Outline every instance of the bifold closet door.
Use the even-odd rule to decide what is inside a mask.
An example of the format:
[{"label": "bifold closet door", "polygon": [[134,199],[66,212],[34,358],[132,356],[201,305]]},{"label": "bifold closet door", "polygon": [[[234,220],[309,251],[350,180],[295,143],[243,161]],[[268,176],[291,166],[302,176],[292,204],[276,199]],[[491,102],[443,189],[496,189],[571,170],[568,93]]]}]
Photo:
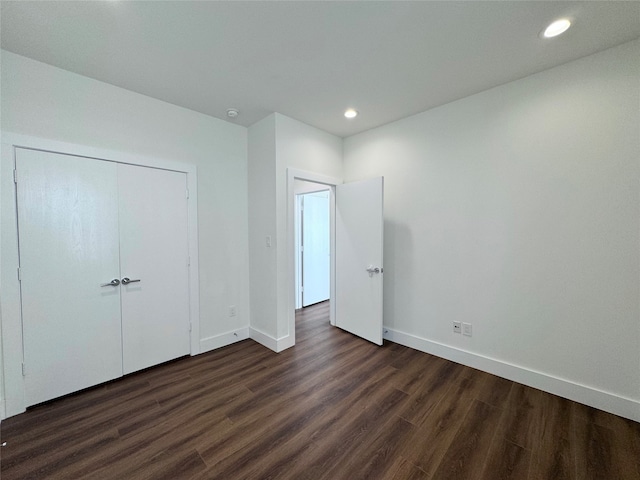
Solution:
[{"label": "bifold closet door", "polygon": [[25,404],[32,405],[119,377],[122,373],[120,286],[104,285],[120,279],[119,262],[117,179],[117,164],[66,155],[23,149],[16,149],[17,195],[23,328]]},{"label": "bifold closet door", "polygon": [[185,173],[120,164],[118,168],[120,255],[122,318],[123,370],[126,374],[182,356],[190,354],[190,339],[188,257],[187,186]]}]

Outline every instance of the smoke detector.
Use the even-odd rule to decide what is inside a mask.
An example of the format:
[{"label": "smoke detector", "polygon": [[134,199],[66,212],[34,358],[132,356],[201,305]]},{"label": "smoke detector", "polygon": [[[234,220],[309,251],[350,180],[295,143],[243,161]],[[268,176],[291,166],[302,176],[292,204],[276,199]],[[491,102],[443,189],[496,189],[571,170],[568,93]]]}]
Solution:
[{"label": "smoke detector", "polygon": [[226,110],[226,115],[230,118],[235,118],[239,115],[239,111],[237,109],[233,108],[230,108]]}]

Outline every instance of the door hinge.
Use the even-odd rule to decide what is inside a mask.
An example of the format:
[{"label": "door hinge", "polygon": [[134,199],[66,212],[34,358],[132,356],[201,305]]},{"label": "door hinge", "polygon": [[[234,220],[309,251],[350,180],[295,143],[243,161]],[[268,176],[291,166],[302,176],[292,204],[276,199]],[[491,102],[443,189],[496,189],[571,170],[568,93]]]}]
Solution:
[{"label": "door hinge", "polygon": [[17,267],[17,271],[18,281],[21,281],[22,280],[21,275],[21,268],[19,267]]},{"label": "door hinge", "polygon": [[190,256],[188,256],[187,259],[187,266],[190,267],[191,263]]},{"label": "door hinge", "polygon": [[192,323],[190,323],[189,326],[189,331],[191,334],[192,330]]},{"label": "door hinge", "polygon": [[17,183],[17,170],[15,169],[14,168],[13,173],[14,183],[18,184]]},{"label": "door hinge", "polygon": [[186,189],[186,199],[189,199],[189,189]]},{"label": "door hinge", "polygon": [[22,362],[22,376],[26,376],[26,373],[25,364],[26,363]]}]

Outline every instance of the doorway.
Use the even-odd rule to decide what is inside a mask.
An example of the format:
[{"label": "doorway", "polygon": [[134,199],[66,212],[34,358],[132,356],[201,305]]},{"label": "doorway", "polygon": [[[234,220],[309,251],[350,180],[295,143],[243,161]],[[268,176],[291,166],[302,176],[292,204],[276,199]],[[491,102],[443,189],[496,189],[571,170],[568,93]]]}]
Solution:
[{"label": "doorway", "polygon": [[330,261],[331,257],[330,244],[330,186],[295,179],[296,207],[295,221],[296,243],[296,309],[307,307],[330,299]]},{"label": "doorway", "polygon": [[[300,276],[299,268],[301,265],[297,249],[299,232],[297,218],[299,214],[297,206],[299,194],[310,193],[324,191],[328,195],[329,225],[329,295],[327,299],[329,323],[335,327],[335,304],[333,300],[335,296],[335,262],[333,256],[335,249],[335,186],[342,183],[341,179],[322,175],[306,171],[287,168],[287,256],[288,268],[287,283],[288,297],[287,314],[288,330],[292,345],[295,345],[296,327],[296,314],[302,307],[302,299],[298,287]],[[305,185],[306,190],[300,186]]]},{"label": "doorway", "polygon": [[382,266],[383,254],[383,201],[384,179],[380,177],[343,184],[342,180],[293,169],[287,169],[287,259],[288,267],[287,284],[288,294],[287,317],[288,331],[286,348],[295,345],[296,327],[296,259],[295,211],[296,201],[295,186],[296,180],[303,180],[329,187],[330,235],[330,297],[329,312],[330,324],[382,346],[383,316],[382,302],[383,296]]}]

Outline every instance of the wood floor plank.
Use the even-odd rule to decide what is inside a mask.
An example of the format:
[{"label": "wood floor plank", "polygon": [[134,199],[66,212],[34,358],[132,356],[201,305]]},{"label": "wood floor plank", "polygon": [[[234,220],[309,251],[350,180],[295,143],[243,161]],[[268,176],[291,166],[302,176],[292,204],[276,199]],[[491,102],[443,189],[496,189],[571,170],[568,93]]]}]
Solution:
[{"label": "wood floor plank", "polygon": [[453,362],[447,362],[442,364],[428,376],[423,377],[423,382],[419,390],[414,394],[410,396],[410,400],[404,410],[399,413],[402,418],[417,426],[421,425],[451,388],[454,382],[459,375],[460,371]]},{"label": "wood floor plank", "polygon": [[640,424],[393,343],[379,347],[330,325],[328,302],[296,312],[296,346],[277,354],[248,339],[198,356],[175,360],[72,395],[31,408],[26,413],[4,420],[0,426],[0,472],[3,480],[46,479],[85,479],[108,480],[168,479],[189,480],[220,479],[338,480],[350,478],[490,480],[509,479],[535,480],[590,479],[640,480]]},{"label": "wood floor plank", "polygon": [[416,393],[424,384],[429,382],[430,378],[437,373],[438,369],[444,368],[451,363],[432,355],[419,356],[413,355],[409,358],[405,357],[401,363],[395,358],[391,361],[390,365],[397,369],[399,373],[396,380],[396,388],[410,394]]},{"label": "wood floor plank", "polygon": [[145,478],[151,480],[174,480],[180,478],[190,478],[199,472],[204,472],[207,468],[205,463],[196,451],[193,450],[187,453],[182,453],[176,454],[167,450],[151,460],[150,465],[140,465],[139,469],[131,473],[132,478]]},{"label": "wood floor plank", "polygon": [[501,411],[495,407],[474,399],[472,404],[461,426],[431,479],[436,480],[475,479],[482,470],[497,427],[500,419]]},{"label": "wood floor plank", "polygon": [[503,423],[501,426],[501,433],[505,439],[526,449],[531,450],[535,447],[541,432],[543,415],[542,414],[541,400],[542,392],[520,384],[513,383],[508,400],[505,406],[506,411],[503,416]]},{"label": "wood floor plank", "polygon": [[475,398],[489,405],[499,408],[504,408],[508,399],[513,382],[503,378],[481,371],[475,370],[472,375],[473,378],[478,380],[478,386]]},{"label": "wood floor plank", "polygon": [[303,464],[295,465],[290,473],[286,478],[299,479],[319,479],[338,464],[347,462],[349,457],[359,455],[358,451],[375,432],[384,428],[386,422],[393,418],[393,411],[406,400],[406,394],[394,388],[386,388],[377,391],[376,400],[371,403],[363,409],[353,404],[354,411],[353,415],[346,415],[334,422],[335,417],[330,418],[330,428],[321,429],[321,434],[314,436],[313,440],[318,446],[305,460]]},{"label": "wood floor plank", "polygon": [[601,480],[613,478],[620,479],[631,479],[640,478],[638,467],[638,457],[634,455],[631,445],[627,444],[623,436],[615,435],[611,429],[578,417],[573,432],[575,436],[576,458],[576,478],[587,480]]},{"label": "wood floor plank", "polygon": [[384,479],[394,474],[392,470],[399,452],[405,447],[416,427],[402,418],[396,416],[386,423],[384,427],[376,431],[360,448],[347,457],[346,461],[340,462],[326,472],[322,479],[331,480],[337,478],[343,478],[369,480]]},{"label": "wood floor plank", "polygon": [[552,395],[543,395],[541,403],[541,416],[540,431],[533,447],[529,478],[531,480],[547,480],[551,478],[559,480],[567,480],[576,479],[576,472],[575,453],[576,445],[571,444],[571,401]]},{"label": "wood floor plank", "polygon": [[392,480],[428,480],[429,476],[423,471],[417,467],[407,460],[403,459],[402,457],[398,457],[396,461],[395,468],[392,468],[391,473],[393,475],[388,477]]},{"label": "wood floor plank", "polygon": [[5,463],[3,454],[2,479],[13,478],[25,480],[32,479],[57,478],[67,478],[65,471],[68,467],[94,455],[96,451],[100,451],[107,446],[118,442],[118,436],[116,431],[112,429],[107,431],[97,431],[91,436],[80,441],[69,444],[58,443],[54,445],[49,445],[46,455],[40,450],[37,456],[20,457],[19,463],[13,462]]},{"label": "wood floor plank", "polygon": [[416,430],[401,455],[423,471],[431,478],[435,472],[458,432],[472,404],[469,391],[470,379],[462,378],[447,397],[438,403],[431,413]]},{"label": "wood floor plank", "polygon": [[531,452],[507,440],[498,437],[494,439],[490,448],[483,472],[478,478],[478,480],[522,480],[528,477],[531,458]]}]

